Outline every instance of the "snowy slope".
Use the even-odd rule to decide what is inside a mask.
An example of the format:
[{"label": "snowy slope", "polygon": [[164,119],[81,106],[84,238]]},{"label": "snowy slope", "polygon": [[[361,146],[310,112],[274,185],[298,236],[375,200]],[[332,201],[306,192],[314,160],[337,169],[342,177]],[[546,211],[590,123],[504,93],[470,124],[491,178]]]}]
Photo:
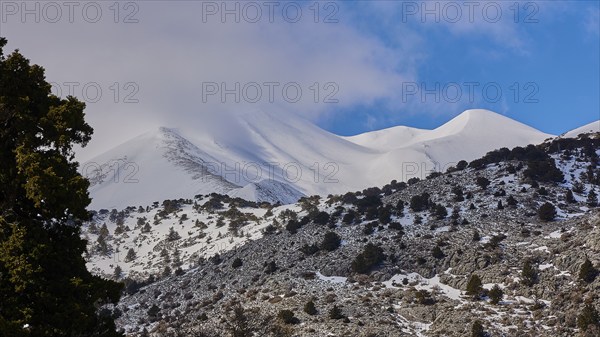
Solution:
[{"label": "snowy slope", "polygon": [[398,127],[375,132],[376,138],[371,133],[345,138],[363,146],[382,151],[381,155],[366,169],[371,174],[380,175],[384,182],[396,179],[406,180],[414,176],[423,177],[432,170],[444,171],[461,160],[469,161],[477,158],[491,150],[503,147],[511,148],[517,146],[540,143],[545,139],[553,136],[542,132],[508,118],[487,110],[467,110],[447,123],[433,130],[427,130]]},{"label": "snowy slope", "polygon": [[598,120],[583,126],[570,131],[565,133],[566,134],[561,135],[561,137],[566,138],[574,138],[583,133],[598,132],[600,132],[600,120]]},{"label": "snowy slope", "polygon": [[486,110],[468,110],[435,130],[422,130],[402,126],[351,137],[341,137],[321,129],[303,118],[291,114],[258,111],[225,115],[205,115],[199,123],[176,129],[160,128],[135,138],[85,163],[83,172],[94,182],[90,190],[93,200],[91,209],[146,205],[154,201],[177,198],[190,198],[197,194],[220,193],[258,201],[289,203],[304,195],[322,195],[343,193],[386,184],[393,180],[405,180],[417,176],[423,178],[433,170],[443,170],[461,160],[472,160],[493,149],[539,143],[551,136],[508,118]]}]

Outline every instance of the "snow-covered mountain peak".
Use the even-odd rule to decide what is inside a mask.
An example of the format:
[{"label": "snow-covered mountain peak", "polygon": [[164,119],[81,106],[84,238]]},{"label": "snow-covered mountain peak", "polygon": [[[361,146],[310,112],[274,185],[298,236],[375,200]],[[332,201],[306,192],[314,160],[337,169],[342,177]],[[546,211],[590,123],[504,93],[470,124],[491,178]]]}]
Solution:
[{"label": "snow-covered mountain peak", "polygon": [[[535,133],[540,131],[502,115],[485,109],[472,109],[465,111],[448,122],[432,131],[436,131],[436,136],[450,135],[460,133],[487,133],[490,131],[514,131],[516,130]],[[553,135],[547,135],[550,137]]]},{"label": "snow-covered mountain peak", "polygon": [[575,138],[581,134],[588,133],[600,133],[600,120],[596,120],[598,121],[595,121],[580,127],[572,130],[561,135],[561,137],[566,138]]},{"label": "snow-covered mountain peak", "polygon": [[436,129],[428,130],[400,126],[349,137],[342,137],[322,129],[300,116],[284,112],[249,111],[222,114],[207,113],[183,126],[157,128],[124,143],[84,164],[84,174],[92,179],[90,192],[93,199],[92,208],[120,208],[176,198],[191,198],[198,194],[221,193],[257,201],[289,203],[304,195],[338,194],[386,184],[393,180],[405,180],[415,177],[423,178],[434,170],[442,171],[461,160],[473,160],[494,149],[540,143],[553,136],[488,110],[475,109],[466,111]]}]

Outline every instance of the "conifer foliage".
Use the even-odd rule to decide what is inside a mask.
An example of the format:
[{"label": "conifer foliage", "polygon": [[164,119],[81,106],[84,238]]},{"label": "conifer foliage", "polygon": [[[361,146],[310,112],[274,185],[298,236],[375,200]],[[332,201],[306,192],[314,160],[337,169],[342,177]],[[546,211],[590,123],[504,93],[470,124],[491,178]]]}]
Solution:
[{"label": "conifer foliage", "polygon": [[112,316],[104,314],[99,316],[98,305],[107,302],[117,302],[122,285],[92,275],[86,268],[83,256],[87,244],[80,236],[81,221],[88,218],[87,206],[91,203],[87,192],[90,183],[78,173],[78,163],[74,161],[73,145],[85,146],[90,139],[93,131],[84,119],[85,104],[72,97],[61,99],[51,94],[51,86],[45,79],[44,68],[33,64],[17,51],[5,56],[2,50],[8,41],[0,37],[0,336],[120,336],[115,330]]}]

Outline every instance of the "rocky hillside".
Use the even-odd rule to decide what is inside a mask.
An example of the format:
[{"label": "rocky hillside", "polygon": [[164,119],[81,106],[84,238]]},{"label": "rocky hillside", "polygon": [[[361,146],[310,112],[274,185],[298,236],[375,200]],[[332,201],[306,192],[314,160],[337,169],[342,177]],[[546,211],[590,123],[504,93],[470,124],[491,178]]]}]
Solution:
[{"label": "rocky hillside", "polygon": [[411,179],[406,183],[394,181],[385,186],[342,195],[302,198],[298,204],[277,207],[214,194],[190,200],[171,200],[144,207],[98,212],[85,232],[90,240],[89,266],[98,273],[124,280],[127,293],[116,307],[105,310],[118,317],[117,324],[130,336],[486,336],[599,336],[600,212],[597,195],[600,191],[600,134],[571,139],[558,139],[533,147],[497,150],[469,163],[462,161],[444,173],[432,172],[425,180]]}]

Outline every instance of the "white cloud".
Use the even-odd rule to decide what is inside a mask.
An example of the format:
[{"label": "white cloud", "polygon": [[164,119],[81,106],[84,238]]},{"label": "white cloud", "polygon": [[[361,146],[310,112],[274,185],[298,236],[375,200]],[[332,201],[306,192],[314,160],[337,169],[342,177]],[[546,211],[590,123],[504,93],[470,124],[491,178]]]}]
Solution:
[{"label": "white cloud", "polygon": [[[331,98],[339,101],[334,108],[350,107],[358,103],[363,104],[396,95],[395,88],[415,70],[400,69],[404,53],[400,48],[386,45],[376,35],[362,33],[343,17],[344,13],[337,13],[338,23],[315,23],[313,11],[304,6],[302,19],[297,23],[287,23],[278,11],[273,17],[275,22],[270,24],[267,11],[259,23],[233,22],[233,15],[223,24],[218,16],[208,16],[206,24],[202,22],[203,2],[137,2],[139,11],[134,17],[139,23],[114,23],[115,10],[110,8],[108,3],[102,3],[103,16],[98,23],[87,23],[76,8],[73,24],[64,16],[57,24],[45,21],[43,10],[40,24],[30,15],[23,24],[19,14],[3,17],[2,32],[9,40],[8,49],[18,48],[34,62],[45,66],[48,80],[59,83],[64,96],[67,90],[66,82],[80,82],[75,95],[83,99],[82,86],[88,82],[89,96],[94,99],[96,83],[102,90],[102,98],[96,103],[88,103],[88,120],[97,131],[90,145],[90,153],[105,149],[157,125],[188,126],[202,122],[203,114],[228,110],[285,109],[313,119],[333,109],[331,104],[322,103],[327,95],[336,92]],[[218,95],[210,96],[203,102],[202,88],[205,82],[225,83],[229,88],[254,82],[259,83],[263,96],[257,103],[249,103],[254,97],[254,87],[248,86],[248,96],[242,96],[239,104],[235,104],[233,95],[228,95],[224,105]],[[280,90],[285,83],[298,83],[303,92],[301,101],[289,103]],[[268,99],[268,88],[264,82],[278,82],[272,104]],[[134,92],[137,86],[139,92],[129,98],[139,99],[139,103],[122,103],[125,96]],[[118,19],[122,19],[133,10],[121,7]],[[319,16],[321,22],[330,11],[322,7]],[[118,83],[119,103],[113,103],[117,89],[113,83]],[[316,91],[315,83],[319,83],[318,103],[314,102]],[[288,101],[295,97],[294,87],[290,87]],[[131,81],[134,85],[124,86]]]}]

